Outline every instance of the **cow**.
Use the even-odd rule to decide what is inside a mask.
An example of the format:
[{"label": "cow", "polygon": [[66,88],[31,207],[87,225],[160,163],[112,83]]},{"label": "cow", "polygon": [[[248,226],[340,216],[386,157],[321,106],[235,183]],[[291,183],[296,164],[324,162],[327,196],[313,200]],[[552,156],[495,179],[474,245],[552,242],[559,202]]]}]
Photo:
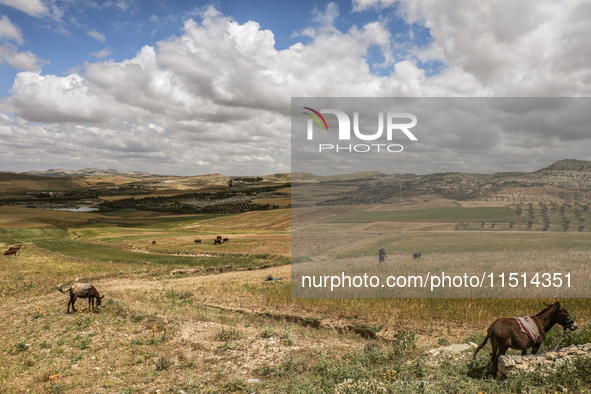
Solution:
[{"label": "cow", "polygon": [[152,242],[152,245],[155,245],[156,243],[156,242],[154,239]]},{"label": "cow", "polygon": [[11,249],[7,250],[4,254],[4,256],[16,256],[16,255],[18,251],[19,250]]},{"label": "cow", "polygon": [[222,243],[229,242],[229,238],[223,238]]},{"label": "cow", "polygon": [[420,252],[418,253],[414,253],[413,255],[413,259],[419,259],[421,258],[421,254]]},{"label": "cow", "polygon": [[222,242],[222,239],[220,238],[218,238],[214,240],[214,245],[220,244],[221,246]]},{"label": "cow", "polygon": [[69,293],[70,298],[68,303],[67,310],[67,315],[69,312],[70,304],[72,307],[72,312],[76,311],[74,304],[77,298],[88,298],[89,308],[92,306],[93,311],[94,309],[95,298],[96,300],[97,311],[101,309],[101,303],[104,296],[99,296],[99,294],[95,287],[90,283],[74,283],[68,290],[64,291],[61,289],[61,285],[57,285],[57,290],[64,294]]},{"label": "cow", "polygon": [[202,240],[201,242],[201,239],[195,239],[194,242],[196,244],[201,244]]}]

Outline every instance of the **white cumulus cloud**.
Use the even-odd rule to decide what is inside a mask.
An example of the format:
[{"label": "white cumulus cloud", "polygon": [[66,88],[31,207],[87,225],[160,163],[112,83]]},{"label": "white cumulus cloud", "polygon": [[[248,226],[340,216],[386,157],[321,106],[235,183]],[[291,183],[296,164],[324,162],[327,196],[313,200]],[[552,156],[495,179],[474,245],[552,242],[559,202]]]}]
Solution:
[{"label": "white cumulus cloud", "polygon": [[[184,21],[181,34],[141,49],[134,57],[120,62],[108,61],[87,62],[82,70],[65,76],[43,75],[35,67],[19,73],[12,88],[12,96],[0,103],[0,110],[13,113],[18,122],[5,127],[4,133],[26,133],[30,138],[21,151],[31,157],[47,157],[47,163],[58,159],[60,152],[67,152],[74,167],[85,158],[92,157],[104,167],[111,161],[131,166],[145,160],[142,170],[187,174],[199,172],[264,173],[289,170],[290,97],[509,96],[544,96],[589,95],[591,88],[591,48],[588,44],[590,8],[583,2],[558,2],[548,1],[479,3],[472,7],[457,1],[383,1],[357,0],[354,7],[359,13],[371,7],[396,6],[395,11],[411,27],[417,24],[427,28],[433,39],[426,45],[396,42],[384,20],[377,20],[342,31],[335,27],[339,8],[331,2],[323,11],[315,11],[312,24],[294,35],[307,38],[283,50],[275,49],[275,35],[254,21],[239,23],[210,5],[195,18]],[[437,61],[442,65],[436,73],[427,72],[420,63]],[[93,54],[98,60],[110,55],[106,49]],[[14,47],[4,45],[4,53],[16,53]],[[381,58],[380,64],[370,64],[370,58]],[[29,65],[35,65],[35,57],[30,53]],[[46,154],[39,146],[47,146]]]}]

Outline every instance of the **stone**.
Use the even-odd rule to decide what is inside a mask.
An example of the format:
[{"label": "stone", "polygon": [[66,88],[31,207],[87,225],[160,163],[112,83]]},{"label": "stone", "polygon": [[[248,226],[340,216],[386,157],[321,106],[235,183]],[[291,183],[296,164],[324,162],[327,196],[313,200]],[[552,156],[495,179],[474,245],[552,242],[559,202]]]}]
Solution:
[{"label": "stone", "polygon": [[504,355],[499,357],[499,363],[498,368],[499,366],[499,372],[505,375],[506,375],[515,368],[515,364],[510,356],[509,356]]},{"label": "stone", "polygon": [[555,360],[556,358],[556,354],[553,352],[549,352],[545,354],[545,358],[548,360]]}]

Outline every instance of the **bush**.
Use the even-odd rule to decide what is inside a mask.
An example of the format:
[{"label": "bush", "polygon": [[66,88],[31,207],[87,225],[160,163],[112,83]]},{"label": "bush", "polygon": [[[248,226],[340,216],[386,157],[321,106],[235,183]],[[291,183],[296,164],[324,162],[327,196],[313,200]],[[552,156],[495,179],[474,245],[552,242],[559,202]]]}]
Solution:
[{"label": "bush", "polygon": [[165,357],[162,357],[155,361],[156,369],[158,371],[162,371],[167,369],[171,366],[171,362]]},{"label": "bush", "polygon": [[223,387],[224,391],[227,392],[245,391],[249,388],[243,378],[236,376],[226,383]]}]

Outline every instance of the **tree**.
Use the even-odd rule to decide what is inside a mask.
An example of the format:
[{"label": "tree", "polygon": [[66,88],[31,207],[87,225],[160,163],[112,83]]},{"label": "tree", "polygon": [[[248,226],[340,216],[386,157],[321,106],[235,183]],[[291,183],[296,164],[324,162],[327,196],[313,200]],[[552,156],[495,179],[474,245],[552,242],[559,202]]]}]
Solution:
[{"label": "tree", "polygon": [[522,214],[522,210],[521,206],[518,206],[516,209],[516,213],[517,215],[521,215]]},{"label": "tree", "polygon": [[509,228],[514,228],[512,227],[516,224],[514,223],[516,222],[512,221],[511,220]]}]

